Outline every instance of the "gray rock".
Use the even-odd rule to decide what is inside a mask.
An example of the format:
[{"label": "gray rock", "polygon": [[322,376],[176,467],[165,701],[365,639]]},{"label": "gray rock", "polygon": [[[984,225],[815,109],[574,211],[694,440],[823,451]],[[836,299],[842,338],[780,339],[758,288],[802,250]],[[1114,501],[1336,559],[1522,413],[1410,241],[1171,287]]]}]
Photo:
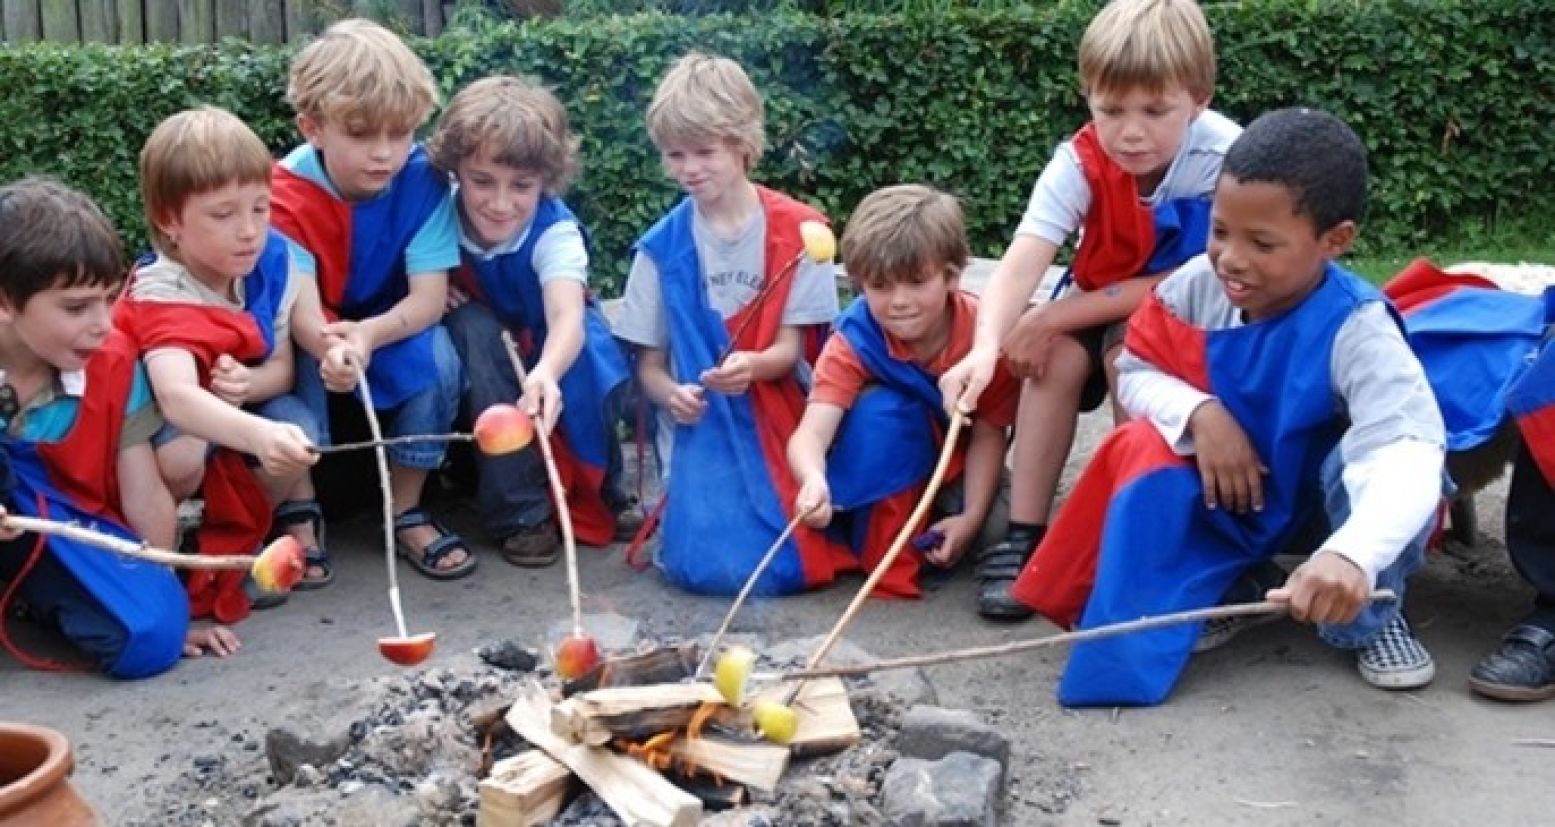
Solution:
[{"label": "gray rock", "polygon": [[937,761],[911,758],[898,759],[888,771],[883,786],[885,818],[892,824],[902,827],[992,827],[996,824],[1000,770],[998,762],[964,752],[954,752]]},{"label": "gray rock", "polygon": [[[888,696],[905,705],[937,703],[937,692],[921,668],[882,671],[866,678],[882,695]],[[823,635],[807,638],[793,639],[781,642],[761,653],[778,666],[797,666],[803,664],[824,639]],[[828,665],[852,665],[878,660],[872,654],[844,637],[836,642],[823,661]]]},{"label": "gray rock", "polygon": [[351,743],[349,732],[324,740],[311,740],[284,728],[277,728],[269,731],[265,737],[265,750],[271,773],[279,785],[285,786],[293,782],[298,767],[305,764],[320,767],[328,766],[345,754]]},{"label": "gray rock", "polygon": [[910,708],[902,719],[897,741],[897,748],[904,757],[935,760],[958,751],[966,752],[997,761],[1001,768],[1001,780],[1008,765],[1011,746],[1008,737],[998,729],[985,723],[974,713],[968,710],[950,709],[925,705],[918,705]]},{"label": "gray rock", "polygon": [[501,669],[518,672],[532,672],[538,661],[537,655],[534,651],[524,647],[513,639],[505,639],[486,644],[477,649],[476,653],[485,663]]}]

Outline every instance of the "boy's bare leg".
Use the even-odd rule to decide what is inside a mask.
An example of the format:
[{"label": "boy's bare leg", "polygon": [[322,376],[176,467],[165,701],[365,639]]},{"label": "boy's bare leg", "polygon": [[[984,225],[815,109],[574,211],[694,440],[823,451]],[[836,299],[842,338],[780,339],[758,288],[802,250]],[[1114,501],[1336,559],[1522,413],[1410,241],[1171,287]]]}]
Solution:
[{"label": "boy's bare leg", "polygon": [[1114,427],[1120,426],[1128,422],[1130,417],[1119,401],[1117,392],[1118,382],[1118,369],[1115,363],[1123,348],[1123,344],[1118,344],[1107,350],[1104,356],[1104,368],[1107,381],[1108,397],[1112,413]]},{"label": "boy's bare leg", "polygon": [[202,484],[207,460],[208,441],[187,434],[179,436],[155,449],[157,465],[175,501],[180,502],[193,496]]},{"label": "boy's bare leg", "polygon": [[1091,369],[1091,359],[1083,347],[1071,337],[1061,336],[1054,340],[1045,375],[1039,380],[1027,380],[1023,383],[1015,430],[1010,496],[1009,530],[1004,540],[980,552],[977,575],[980,581],[978,611],[986,617],[1016,619],[1028,617],[1031,611],[1010,597],[1010,590],[1023,565],[1045,533],[1056,490],[1074,438],[1080,396]]},{"label": "boy's bare leg", "polygon": [[[426,470],[397,465],[390,465],[390,484],[393,513],[397,516],[419,505],[424,484],[428,474]],[[395,532],[400,541],[414,549],[423,549],[440,537],[437,527],[430,524],[406,528]],[[462,566],[469,555],[466,549],[456,547],[437,561],[437,569],[448,570]]]}]

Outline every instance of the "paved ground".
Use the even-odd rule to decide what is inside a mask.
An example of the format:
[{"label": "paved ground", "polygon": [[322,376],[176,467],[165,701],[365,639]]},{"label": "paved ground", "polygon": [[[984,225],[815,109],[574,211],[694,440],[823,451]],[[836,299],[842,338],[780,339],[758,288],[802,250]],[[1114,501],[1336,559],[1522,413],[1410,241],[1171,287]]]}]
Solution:
[{"label": "paved ground", "polygon": [[[1440,666],[1438,681],[1425,691],[1389,694],[1364,687],[1346,656],[1324,648],[1307,629],[1289,623],[1258,629],[1194,663],[1171,701],[1158,709],[1070,712],[1052,698],[1062,652],[938,667],[929,672],[942,704],[979,710],[1017,737],[1006,820],[1010,824],[1529,824],[1550,823],[1555,793],[1549,782],[1553,750],[1514,745],[1517,738],[1555,738],[1555,706],[1512,708],[1470,698],[1464,674],[1515,616],[1526,599],[1494,537],[1477,549],[1434,558],[1408,606]],[[86,676],[29,673],[0,660],[0,718],[45,723],[67,732],[77,748],[79,788],[112,821],[154,817],[143,802],[197,757],[235,749],[231,736],[330,711],[347,702],[344,686],[393,670],[375,653],[374,638],[391,630],[374,518],[364,515],[333,526],[332,536],[341,571],[336,584],[241,624],[246,646],[236,659],[189,661],[162,678],[128,685]],[[513,568],[484,546],[481,570],[467,581],[440,585],[402,569],[412,631],[436,630],[445,660],[491,639],[514,636],[541,644],[546,628],[566,615],[562,568],[532,572]],[[888,656],[1052,632],[1048,625],[991,626],[972,613],[972,584],[964,574],[921,602],[872,603],[849,637],[878,655]],[[673,593],[653,573],[634,574],[615,552],[586,551],[582,571],[589,611],[609,611],[640,619],[647,635],[696,635],[714,628],[727,603]],[[753,605],[736,627],[772,640],[822,633],[841,612],[857,579],[821,593]],[[1501,493],[1482,493],[1486,529],[1497,528]],[[478,534],[472,513],[455,511],[452,522],[472,538]],[[1105,423],[1094,417],[1084,421],[1082,451]]]}]

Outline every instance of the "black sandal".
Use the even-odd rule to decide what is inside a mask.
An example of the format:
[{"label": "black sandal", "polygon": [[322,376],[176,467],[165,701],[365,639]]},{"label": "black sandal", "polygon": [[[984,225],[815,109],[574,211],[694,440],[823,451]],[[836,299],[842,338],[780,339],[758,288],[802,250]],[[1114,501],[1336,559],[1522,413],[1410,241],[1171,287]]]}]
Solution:
[{"label": "black sandal", "polygon": [[979,614],[987,618],[1001,620],[1024,620],[1033,614],[1032,610],[1015,599],[1011,593],[1017,579],[1034,549],[1035,544],[1016,539],[1008,538],[979,551],[974,577],[980,582],[977,603]]},{"label": "black sandal", "polygon": [[[460,536],[450,531],[421,507],[412,507],[394,518],[395,544],[397,553],[419,572],[428,578],[445,581],[459,579],[472,573],[476,567],[477,561]],[[440,536],[418,551],[398,538],[400,531],[430,524]],[[465,550],[465,560],[452,568],[440,568],[438,563],[455,550]]]},{"label": "black sandal", "polygon": [[1468,682],[1474,691],[1484,696],[1502,701],[1525,702],[1555,698],[1555,633],[1535,625],[1525,623],[1515,627],[1506,634],[1499,649],[1483,658],[1473,669]]},{"label": "black sandal", "polygon": [[[274,513],[273,534],[278,536],[293,526],[306,523],[311,524],[316,541],[304,550],[305,561],[305,575],[293,586],[293,590],[312,590],[322,588],[332,583],[335,575],[329,555],[324,549],[325,529],[321,507],[316,500],[288,500],[279,504]],[[309,578],[306,569],[319,568],[323,573]]]}]

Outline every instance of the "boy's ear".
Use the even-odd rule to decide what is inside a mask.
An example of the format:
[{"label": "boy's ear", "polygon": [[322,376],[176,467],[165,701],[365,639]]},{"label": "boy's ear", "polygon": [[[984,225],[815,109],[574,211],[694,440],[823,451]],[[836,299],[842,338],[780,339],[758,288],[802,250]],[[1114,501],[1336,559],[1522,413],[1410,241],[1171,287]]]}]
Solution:
[{"label": "boy's ear", "polygon": [[1357,227],[1354,221],[1345,220],[1326,231],[1320,236],[1319,241],[1325,258],[1333,259],[1341,256],[1349,251],[1354,241],[1357,231]]},{"label": "boy's ear", "polygon": [[11,324],[15,322],[19,313],[18,309],[14,306],[11,299],[7,296],[0,294],[0,324]]},{"label": "boy's ear", "polygon": [[313,144],[317,149],[317,143],[320,135],[322,124],[317,120],[305,113],[297,113],[295,120],[299,132],[309,144]]},{"label": "boy's ear", "polygon": [[963,272],[963,266],[948,262],[944,264],[946,284],[949,289],[954,290],[959,289],[959,280]]}]

